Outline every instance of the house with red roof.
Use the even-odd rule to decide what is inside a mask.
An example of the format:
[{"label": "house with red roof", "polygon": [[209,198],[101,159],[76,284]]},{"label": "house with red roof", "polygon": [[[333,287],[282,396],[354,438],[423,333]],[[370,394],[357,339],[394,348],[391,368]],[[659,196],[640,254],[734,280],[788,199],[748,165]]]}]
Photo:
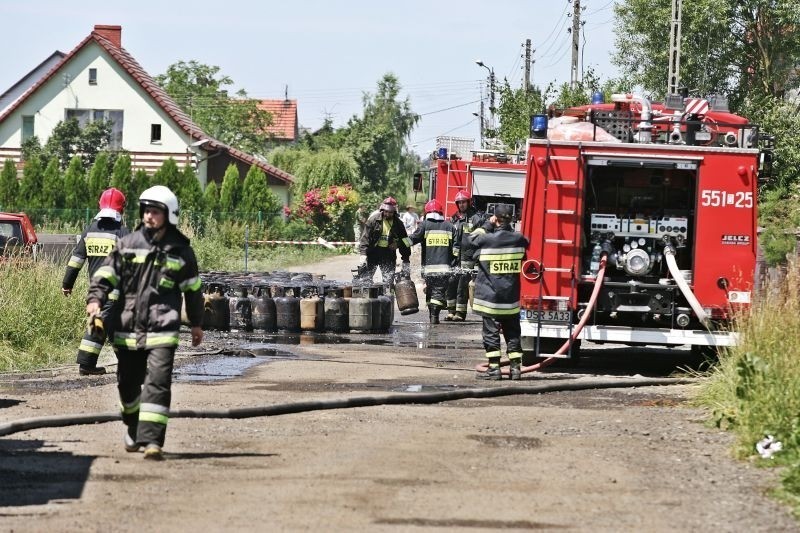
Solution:
[{"label": "house with red roof", "polygon": [[31,72],[27,77],[27,89],[0,111],[0,165],[9,158],[20,164],[22,142],[34,135],[45,143],[58,122],[75,117],[82,125],[92,121],[104,119],[112,121],[111,149],[124,149],[130,154],[134,168],[154,172],[170,157],[182,165],[193,165],[203,187],[212,180],[220,183],[229,164],[237,165],[241,178],[254,164],[266,174],[268,185],[285,204],[289,204],[289,188],[294,179],[292,175],[268,164],[263,158],[242,152],[205,134],[122,46],[122,26],[96,25],[93,31],[70,52],[59,59],[43,74],[35,81],[30,83]]},{"label": "house with red roof", "polygon": [[259,109],[269,112],[272,116],[272,124],[266,129],[277,144],[292,144],[298,141],[299,134],[299,130],[297,108],[297,100],[285,98],[286,99],[270,99],[260,100],[257,105]]}]

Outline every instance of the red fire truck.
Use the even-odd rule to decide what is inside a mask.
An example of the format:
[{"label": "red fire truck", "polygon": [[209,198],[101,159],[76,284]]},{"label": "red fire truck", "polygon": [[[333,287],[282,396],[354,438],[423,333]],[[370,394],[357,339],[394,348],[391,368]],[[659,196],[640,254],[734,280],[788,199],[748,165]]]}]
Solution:
[{"label": "red fire truck", "polygon": [[484,212],[491,212],[496,203],[506,203],[515,205],[515,217],[518,221],[522,208],[522,201],[525,190],[525,171],[524,154],[508,154],[501,150],[473,149],[473,140],[468,138],[448,137],[438,137],[435,159],[429,173],[429,185],[430,197],[439,199],[445,207],[445,217],[451,217],[457,210],[454,200],[458,190],[466,190],[472,195],[475,207]]},{"label": "red fire truck", "polygon": [[737,336],[726,327],[737,309],[750,304],[753,294],[757,228],[757,185],[771,159],[769,149],[758,149],[769,138],[742,117],[730,113],[722,99],[694,99],[673,96],[660,105],[630,94],[612,96],[612,101],[570,109],[558,117],[533,116],[526,161],[526,176],[520,229],[530,240],[526,261],[522,266],[521,318],[523,350],[536,356],[577,357],[581,341],[671,346],[688,345],[702,350],[735,344]]}]

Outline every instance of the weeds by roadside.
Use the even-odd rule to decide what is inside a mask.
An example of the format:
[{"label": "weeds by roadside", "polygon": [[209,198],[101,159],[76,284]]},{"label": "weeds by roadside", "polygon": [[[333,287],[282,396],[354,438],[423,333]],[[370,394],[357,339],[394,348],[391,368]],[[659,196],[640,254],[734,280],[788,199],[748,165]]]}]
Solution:
[{"label": "weeds by roadside", "polygon": [[778,495],[790,502],[800,516],[800,300],[798,290],[800,279],[800,268],[790,268],[785,281],[765,288],[749,313],[742,314],[737,320],[741,343],[720,353],[719,364],[713,369],[698,398],[701,403],[712,410],[714,421],[720,427],[733,431],[736,436],[736,455],[742,458],[756,455],[755,444],[767,435],[772,435],[783,444],[783,450],[769,459],[757,459],[758,463],[782,465],[787,467],[783,474],[783,486]]},{"label": "weeds by roadside", "polygon": [[63,265],[46,262],[19,259],[0,263],[0,371],[26,371],[71,362],[82,334],[85,301],[83,297],[87,290],[85,277],[80,278],[73,295],[67,299],[61,292],[61,281],[63,277]]}]

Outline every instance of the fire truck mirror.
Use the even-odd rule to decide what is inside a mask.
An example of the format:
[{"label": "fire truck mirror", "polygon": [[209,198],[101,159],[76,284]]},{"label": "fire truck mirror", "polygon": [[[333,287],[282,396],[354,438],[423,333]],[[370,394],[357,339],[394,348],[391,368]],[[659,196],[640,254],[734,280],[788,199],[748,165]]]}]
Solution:
[{"label": "fire truck mirror", "polygon": [[422,173],[418,172],[413,175],[412,190],[415,192],[423,192],[423,178]]}]

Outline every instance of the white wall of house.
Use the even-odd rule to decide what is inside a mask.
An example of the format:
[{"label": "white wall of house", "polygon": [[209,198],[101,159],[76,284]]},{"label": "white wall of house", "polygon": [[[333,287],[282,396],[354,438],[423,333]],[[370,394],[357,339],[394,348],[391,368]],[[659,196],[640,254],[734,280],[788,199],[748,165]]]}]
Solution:
[{"label": "white wall of house", "polygon": [[[190,137],[180,129],[126,71],[97,44],[90,42],[71,59],[57,74],[43,85],[0,124],[0,148],[19,148],[21,143],[23,116],[34,116],[34,133],[43,144],[50,136],[55,126],[66,117],[66,109],[123,110],[122,148],[131,152],[158,152],[176,154],[186,154]],[[151,124],[161,124],[161,142],[151,142]],[[89,82],[89,68],[97,68],[97,84],[92,86]]]}]

